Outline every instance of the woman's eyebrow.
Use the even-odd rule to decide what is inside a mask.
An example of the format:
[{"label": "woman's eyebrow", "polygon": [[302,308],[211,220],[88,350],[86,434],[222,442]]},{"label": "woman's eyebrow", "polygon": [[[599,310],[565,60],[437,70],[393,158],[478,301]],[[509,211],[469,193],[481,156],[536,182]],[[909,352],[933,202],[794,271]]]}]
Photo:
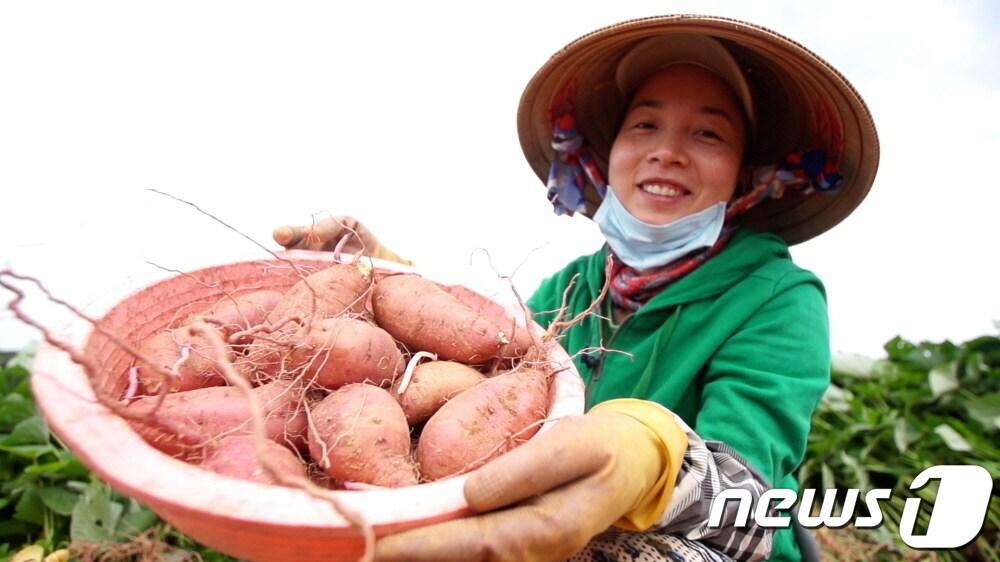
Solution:
[{"label": "woman's eyebrow", "polygon": [[643,99],[645,100],[640,100],[634,103],[629,107],[629,111],[642,107],[647,107],[657,109],[661,108],[665,105],[662,101],[654,99]]},{"label": "woman's eyebrow", "polygon": [[710,115],[715,115],[720,116],[727,120],[731,124],[735,126],[734,121],[729,112],[725,111],[724,109],[712,106],[703,106],[698,109],[702,113]]},{"label": "woman's eyebrow", "polygon": [[[702,106],[697,110],[702,114],[719,116],[725,119],[731,124],[735,126],[734,120],[728,111],[716,106]],[[652,99],[644,99],[634,102],[629,109],[630,112],[636,109],[646,107],[656,109],[660,109],[666,105],[662,100]]]}]

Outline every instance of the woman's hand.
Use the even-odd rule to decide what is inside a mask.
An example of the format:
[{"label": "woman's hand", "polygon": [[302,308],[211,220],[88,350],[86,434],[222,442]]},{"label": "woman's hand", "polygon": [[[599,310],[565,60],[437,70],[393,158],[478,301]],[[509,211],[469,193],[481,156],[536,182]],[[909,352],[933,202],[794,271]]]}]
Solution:
[{"label": "woman's hand", "polygon": [[286,225],[275,228],[272,235],[275,241],[287,249],[296,249],[322,251],[333,251],[338,249],[343,252],[351,254],[367,255],[372,257],[394,261],[408,265],[413,265],[410,261],[402,258],[381,244],[372,232],[358,220],[350,216],[336,216],[322,219],[308,226],[296,226]]},{"label": "woman's hand", "polygon": [[322,251],[333,251],[344,237],[348,237],[341,250],[348,253],[372,253],[379,243],[374,234],[355,218],[348,216],[336,216],[321,219],[308,226],[280,226],[274,229],[273,237],[276,242],[287,249],[298,249]]},{"label": "woman's hand", "polygon": [[[673,456],[665,453],[662,437],[634,417],[613,411],[595,410],[587,415],[560,420],[554,427],[471,474],[464,488],[466,499],[473,510],[488,513],[433,525],[386,537],[377,542],[375,558],[378,562],[401,561],[562,561],[586,546],[588,541],[634,510],[644,509],[651,500],[665,506],[662,496],[665,475],[670,472]],[[672,492],[673,478],[668,478],[670,486],[665,493]]]}]

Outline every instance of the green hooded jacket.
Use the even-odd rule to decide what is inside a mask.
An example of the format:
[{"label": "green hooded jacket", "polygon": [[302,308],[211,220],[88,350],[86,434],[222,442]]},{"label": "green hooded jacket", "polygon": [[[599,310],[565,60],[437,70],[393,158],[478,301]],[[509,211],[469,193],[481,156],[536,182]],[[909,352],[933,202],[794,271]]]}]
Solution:
[{"label": "green hooded jacket", "polygon": [[[606,352],[586,361],[581,353],[574,361],[587,386],[587,409],[599,402],[624,397],[653,400],[674,411],[704,439],[725,442],[745,457],[776,488],[798,489],[795,471],[804,458],[812,415],[829,383],[831,362],[825,288],[816,276],[792,263],[787,244],[779,236],[740,229],[722,252],[652,298],[617,327],[593,314],[565,332],[562,344],[571,355],[598,346],[626,353]],[[527,303],[541,325],[547,326],[562,303],[563,294],[573,278],[577,278],[568,298],[568,318],[585,310],[598,296],[605,280],[605,247],[593,254],[580,257],[543,282]],[[771,560],[801,560],[791,527],[776,531]]]}]

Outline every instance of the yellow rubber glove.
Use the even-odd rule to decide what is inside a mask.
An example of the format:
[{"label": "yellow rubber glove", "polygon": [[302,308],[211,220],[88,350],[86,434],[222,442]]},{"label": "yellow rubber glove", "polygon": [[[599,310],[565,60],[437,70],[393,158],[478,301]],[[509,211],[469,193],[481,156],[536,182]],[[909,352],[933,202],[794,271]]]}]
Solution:
[{"label": "yellow rubber glove", "polygon": [[23,548],[19,551],[11,558],[11,562],[42,562],[44,555],[44,547],[37,545],[30,545]]},{"label": "yellow rubber glove", "polygon": [[560,420],[553,428],[469,475],[464,491],[471,508],[483,514],[442,523],[383,538],[376,543],[375,559],[380,562],[403,561],[563,561],[583,548],[591,538],[614,524],[642,529],[657,521],[668,503],[687,444],[687,437],[668,410],[654,403],[636,400],[616,400],[599,405],[586,415]]},{"label": "yellow rubber glove", "polygon": [[63,549],[57,550],[45,556],[43,547],[38,545],[30,545],[23,548],[11,557],[9,562],[68,562],[70,558],[70,553],[68,549]]},{"label": "yellow rubber glove", "polygon": [[43,562],[68,562],[70,559],[70,551],[67,549],[61,549],[53,552],[48,555],[44,558]]},{"label": "yellow rubber glove", "polygon": [[645,531],[659,520],[666,509],[673,492],[688,444],[687,433],[673,413],[658,403],[635,399],[619,399],[596,404],[589,413],[602,412],[615,412],[629,416],[644,425],[646,429],[655,435],[654,441],[660,448],[660,454],[666,468],[662,472],[660,478],[633,510],[623,515],[613,526],[632,531]]},{"label": "yellow rubber glove", "polygon": [[355,218],[348,216],[326,217],[308,226],[279,226],[273,230],[273,239],[287,249],[300,249],[322,251],[333,251],[344,236],[350,235],[341,249],[346,253],[368,255],[372,257],[409,265],[413,264],[381,244],[371,231]]}]

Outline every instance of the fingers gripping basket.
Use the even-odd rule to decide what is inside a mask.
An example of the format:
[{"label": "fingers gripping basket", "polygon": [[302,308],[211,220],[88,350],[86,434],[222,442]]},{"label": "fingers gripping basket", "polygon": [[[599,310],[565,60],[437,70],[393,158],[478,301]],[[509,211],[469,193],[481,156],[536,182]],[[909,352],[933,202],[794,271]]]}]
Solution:
[{"label": "fingers gripping basket", "polygon": [[[54,347],[41,345],[34,364],[33,389],[39,405],[53,430],[81,460],[114,488],[141,501],[176,528],[204,544],[238,558],[255,561],[357,560],[364,551],[364,540],[328,502],[297,489],[259,484],[219,475],[165,455],[147,444],[124,420],[99,403],[83,368]],[[288,264],[275,259],[220,265],[169,278],[135,292],[107,309],[97,324],[132,345],[174,323],[195,303],[204,303],[238,287],[286,289],[300,279]],[[460,476],[404,488],[336,492],[344,506],[359,513],[379,536],[461,516],[470,512],[461,492],[466,476]],[[132,356],[81,320],[75,320],[56,336],[73,343],[96,368],[97,390],[118,399],[125,391]],[[564,367],[550,381],[548,418],[583,413],[583,386],[568,356],[557,347],[548,358]],[[331,254],[296,251],[282,254],[304,268],[319,269],[331,264]],[[413,271],[396,263],[373,260],[377,271]],[[505,303],[513,316],[524,317],[516,303]]]}]

